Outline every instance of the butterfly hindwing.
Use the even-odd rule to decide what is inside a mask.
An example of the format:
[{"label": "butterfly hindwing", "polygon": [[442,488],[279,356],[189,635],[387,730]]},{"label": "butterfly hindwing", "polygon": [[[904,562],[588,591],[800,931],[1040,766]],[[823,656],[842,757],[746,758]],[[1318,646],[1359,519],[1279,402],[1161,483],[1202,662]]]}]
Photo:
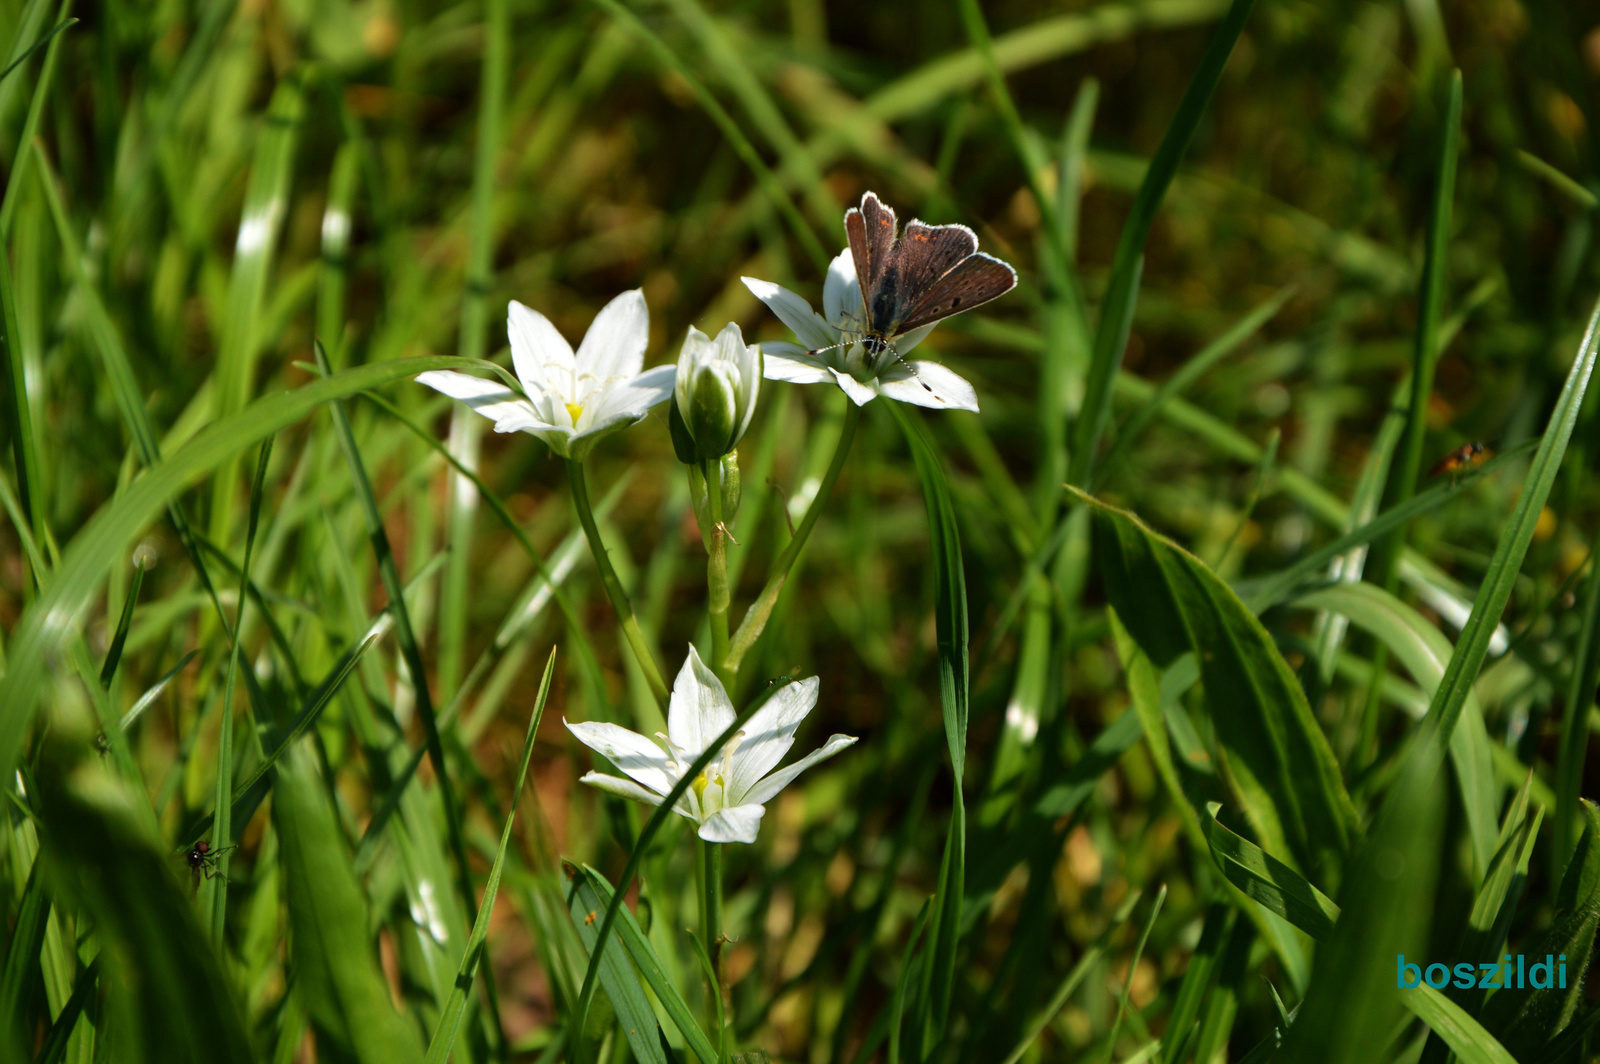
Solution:
[{"label": "butterfly hindwing", "polygon": [[951,269],[925,290],[897,325],[897,331],[903,333],[970,309],[1003,295],[1016,285],[1016,273],[1010,266],[998,259],[983,253],[974,253]]}]

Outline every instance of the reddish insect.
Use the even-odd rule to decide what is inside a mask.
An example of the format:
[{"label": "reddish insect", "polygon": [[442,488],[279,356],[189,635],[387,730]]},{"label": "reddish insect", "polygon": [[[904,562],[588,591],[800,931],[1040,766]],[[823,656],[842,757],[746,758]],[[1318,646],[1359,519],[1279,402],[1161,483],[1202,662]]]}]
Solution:
[{"label": "reddish insect", "polygon": [[229,846],[214,850],[208,841],[200,840],[186,853],[185,858],[191,869],[198,873],[203,873],[208,880],[223,874],[216,863],[220,857],[237,847]]},{"label": "reddish insect", "polygon": [[1477,468],[1493,457],[1493,453],[1485,443],[1473,441],[1462,445],[1445,456],[1429,470],[1429,476],[1449,475],[1453,484],[1455,480],[1461,473]]}]

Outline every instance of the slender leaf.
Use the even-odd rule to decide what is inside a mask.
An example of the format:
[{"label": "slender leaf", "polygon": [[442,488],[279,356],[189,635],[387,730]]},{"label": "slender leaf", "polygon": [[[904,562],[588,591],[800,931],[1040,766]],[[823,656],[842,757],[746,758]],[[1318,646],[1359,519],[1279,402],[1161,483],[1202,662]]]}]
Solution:
[{"label": "slender leaf", "polygon": [[1204,827],[1213,858],[1226,877],[1246,894],[1321,943],[1329,940],[1340,913],[1339,907],[1291,868],[1220,824],[1216,818],[1220,803],[1209,803]]}]

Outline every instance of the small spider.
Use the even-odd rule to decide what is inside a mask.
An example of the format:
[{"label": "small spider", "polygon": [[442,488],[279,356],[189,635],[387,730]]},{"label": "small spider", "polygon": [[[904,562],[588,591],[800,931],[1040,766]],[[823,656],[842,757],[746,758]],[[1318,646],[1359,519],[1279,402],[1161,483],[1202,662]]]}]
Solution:
[{"label": "small spider", "polygon": [[596,919],[598,914],[597,910],[588,912],[585,919],[585,926],[592,925]]},{"label": "small spider", "polygon": [[198,873],[203,873],[208,880],[220,875],[226,880],[227,878],[216,865],[220,857],[236,848],[235,846],[227,846],[213,851],[208,841],[200,840],[186,853],[185,858],[191,869]]}]

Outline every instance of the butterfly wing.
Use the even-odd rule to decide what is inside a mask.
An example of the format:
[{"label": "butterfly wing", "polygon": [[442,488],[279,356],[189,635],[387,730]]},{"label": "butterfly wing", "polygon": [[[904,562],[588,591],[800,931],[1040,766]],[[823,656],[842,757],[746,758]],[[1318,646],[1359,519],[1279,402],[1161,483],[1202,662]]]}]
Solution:
[{"label": "butterfly wing", "polygon": [[973,253],[943,274],[926,289],[897,325],[896,333],[904,333],[988,302],[1011,290],[1016,285],[1016,273],[1007,263],[983,253]]},{"label": "butterfly wing", "polygon": [[862,196],[861,205],[846,212],[845,225],[850,248],[865,306],[871,319],[875,322],[874,304],[883,296],[881,281],[894,249],[897,221],[894,211],[883,205],[874,193],[868,192]]}]

